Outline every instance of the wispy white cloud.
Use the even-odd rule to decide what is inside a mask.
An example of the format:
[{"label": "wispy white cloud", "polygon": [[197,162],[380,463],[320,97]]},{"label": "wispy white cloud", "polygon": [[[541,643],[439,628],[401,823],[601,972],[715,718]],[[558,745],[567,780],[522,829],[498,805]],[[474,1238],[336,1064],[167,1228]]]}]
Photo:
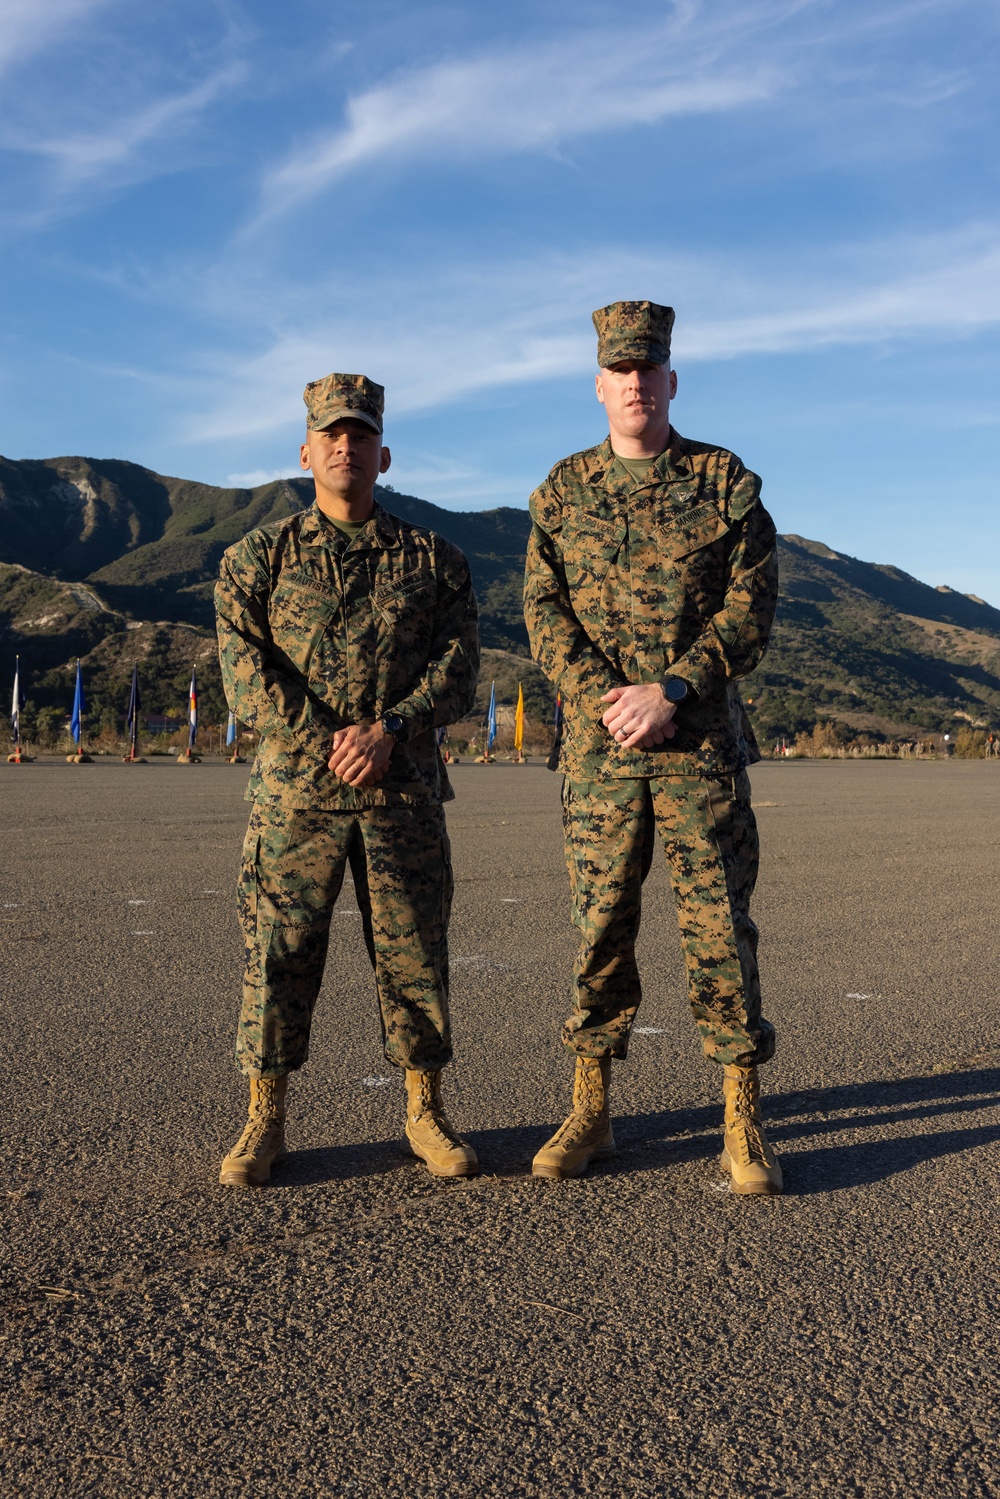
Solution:
[{"label": "wispy white cloud", "polygon": [[225,484],[229,487],[250,489],[273,482],[294,477],[300,477],[302,471],[297,466],[293,468],[287,465],[276,469],[257,469],[246,472],[231,473],[226,476]]},{"label": "wispy white cloud", "polygon": [[[110,193],[219,152],[218,144],[202,126],[212,108],[238,94],[250,71],[248,29],[237,20],[223,25],[220,35],[189,40],[174,48],[153,45],[143,15],[116,5],[118,0],[57,0],[34,8],[52,23],[48,30],[35,26],[23,0],[13,0],[13,9],[23,23],[6,34],[7,9],[0,7],[0,68],[6,39],[12,62],[25,62],[5,92],[5,106],[0,116],[0,149],[6,154],[7,181],[0,218],[6,229],[35,231],[73,211],[92,209]],[[32,62],[29,54],[47,48],[45,58]],[[96,12],[114,8],[120,13],[105,17]],[[75,17],[79,36],[74,37],[70,23]]]},{"label": "wispy white cloud", "polygon": [[508,502],[512,491],[523,494],[531,491],[535,481],[528,475],[490,473],[477,466],[432,453],[416,451],[409,444],[403,462],[394,461],[388,475],[390,485],[402,492],[421,496],[432,492],[436,502],[446,505],[458,501],[463,509],[478,510]]},{"label": "wispy white cloud", "polygon": [[77,130],[47,138],[22,137],[16,144],[22,152],[47,158],[56,170],[56,193],[89,186],[95,179],[129,175],[146,147],[189,130],[209,106],[244,79],[247,70],[240,63],[231,61],[187,90],[155,99],[132,113],[118,116],[98,131]]},{"label": "wispy white cloud", "polygon": [[[543,45],[537,43],[419,67],[348,99],[343,123],[296,149],[264,178],[261,220],[317,194],[350,171],[382,161],[422,155],[468,156],[554,150],[568,140],[676,116],[732,110],[770,98],[783,86],[782,70],[765,56],[739,57],[739,37],[761,23],[761,7],[747,6],[742,17],[730,15],[727,29],[708,21],[695,30],[692,24],[702,6],[678,5],[671,23],[651,30],[579,31]],[[796,9],[797,5],[764,6],[769,15]]]},{"label": "wispy white cloud", "polygon": [[298,145],[263,177],[260,207],[251,229],[322,193],[353,170],[413,160],[480,159],[529,152],[558,152],[574,140],[688,115],[729,113],[801,93],[810,106],[826,93],[841,97],[856,87],[871,99],[914,107],[942,101],[970,86],[968,74],[925,59],[918,79],[885,64],[894,37],[936,13],[978,7],[982,0],[902,0],[897,4],[829,4],[827,0],[676,0],[658,25],[637,14],[611,29],[565,25],[553,40],[526,39],[515,46],[420,64],[350,96],[337,123]]},{"label": "wispy white cloud", "polygon": [[[988,224],[941,236],[832,248],[800,265],[793,251],[754,260],[747,254],[657,255],[602,245],[573,257],[550,255],[525,262],[469,268],[440,264],[432,278],[423,267],[409,283],[395,269],[381,278],[370,266],[365,280],[353,284],[341,272],[329,300],[344,311],[317,322],[318,287],[312,286],[307,306],[291,288],[285,307],[271,286],[266,310],[273,332],[258,353],[208,357],[193,376],[197,411],[185,422],[184,439],[198,441],[258,433],[301,421],[300,391],[307,380],[330,369],[363,370],[387,386],[391,415],[406,415],[475,399],[482,393],[589,373],[596,369],[589,309],[622,297],[652,297],[678,306],[674,361],[679,363],[808,352],[836,346],[893,345],[917,339],[945,343],[1000,325],[1000,226]],[[222,314],[224,296],[252,321],[260,292],[235,286],[230,277],[213,311]],[[225,393],[213,401],[212,387]]]},{"label": "wispy white cloud", "polygon": [[5,0],[0,9],[0,73],[23,62],[51,46],[65,41],[67,28],[89,19],[99,11],[107,9],[114,0]]}]

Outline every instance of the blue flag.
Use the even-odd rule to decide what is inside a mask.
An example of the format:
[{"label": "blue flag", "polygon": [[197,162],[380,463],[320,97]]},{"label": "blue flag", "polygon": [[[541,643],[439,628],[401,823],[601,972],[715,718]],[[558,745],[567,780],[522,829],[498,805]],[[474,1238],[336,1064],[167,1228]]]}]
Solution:
[{"label": "blue flag", "polygon": [[15,673],[11,713],[12,739],[15,747],[19,745],[20,696],[19,679],[19,657],[15,657]]},{"label": "blue flag", "polygon": [[70,724],[72,737],[79,748],[81,739],[83,718],[85,713],[85,702],[83,689],[81,664],[78,658],[74,699]]},{"label": "blue flag", "polygon": [[495,740],[497,731],[497,725],[495,691],[495,681],[491,686],[491,690],[488,713],[486,749],[487,755]]},{"label": "blue flag", "polygon": [[229,715],[226,738],[225,742],[227,747],[232,745],[236,739],[236,719],[234,714],[230,711]]}]

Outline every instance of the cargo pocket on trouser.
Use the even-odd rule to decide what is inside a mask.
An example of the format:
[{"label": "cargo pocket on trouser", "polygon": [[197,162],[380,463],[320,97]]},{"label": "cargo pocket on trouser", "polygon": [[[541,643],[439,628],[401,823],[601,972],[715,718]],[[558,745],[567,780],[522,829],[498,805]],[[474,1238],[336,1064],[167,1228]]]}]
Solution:
[{"label": "cargo pocket on trouser", "polygon": [[715,844],[723,869],[728,900],[731,939],[741,976],[739,1005],[723,1006],[717,1021],[711,1023],[711,1047],[706,1043],[706,1053],[722,1064],[760,1065],[773,1055],[775,1040],[773,1027],[761,1016],[761,995],[757,952],[759,935],[749,910],[759,867],[759,845],[755,818],[751,807],[749,778],[744,771],[734,776],[705,780]]},{"label": "cargo pocket on trouser", "polygon": [[609,779],[603,782],[566,782],[563,794],[563,820],[567,868],[571,885],[572,919],[580,939],[573,971],[572,1009],[562,1030],[562,1043],[579,1056],[624,1058],[627,1054],[630,1029],[642,998],[634,947],[640,924],[641,887],[650,865],[653,832],[648,787],[644,780]]},{"label": "cargo pocket on trouser", "polygon": [[312,1014],[323,977],[332,907],[342,883],[346,856],[346,838],[332,837],[320,814],[305,814],[279,809],[264,809],[253,863],[246,857],[241,877],[241,911],[246,955],[241,1012],[237,1040],[237,1058],[244,1071],[254,1075],[272,1075],[300,1068],[307,1058]]},{"label": "cargo pocket on trouser", "polygon": [[451,906],[453,878],[443,811],[438,805],[405,805],[370,809],[359,816],[366,848],[378,992],[386,1057],[391,1063],[404,1068],[432,1071],[445,1066],[452,1054],[448,999],[447,929]]}]

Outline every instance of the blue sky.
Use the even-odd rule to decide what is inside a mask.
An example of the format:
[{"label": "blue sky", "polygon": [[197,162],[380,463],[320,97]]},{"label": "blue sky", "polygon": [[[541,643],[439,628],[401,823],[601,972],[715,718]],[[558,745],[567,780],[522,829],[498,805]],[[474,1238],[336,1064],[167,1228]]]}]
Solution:
[{"label": "blue sky", "polygon": [[377,0],[356,8],[321,0],[177,0],[158,8],[101,0],[6,0],[0,14],[0,298],[0,452],[15,458],[74,454],[129,458],[163,472],[219,483],[253,483],[294,468],[306,381],[335,369],[360,370],[385,384],[395,486],[455,509],[520,504],[558,458],[605,435],[593,388],[592,308],[620,298],[647,297],[676,306],[677,428],[730,447],[761,473],[779,528],[1000,602],[1000,528],[996,471],[1000,310],[999,11],[993,0],[635,0],[628,6],[591,0],[439,4]]}]

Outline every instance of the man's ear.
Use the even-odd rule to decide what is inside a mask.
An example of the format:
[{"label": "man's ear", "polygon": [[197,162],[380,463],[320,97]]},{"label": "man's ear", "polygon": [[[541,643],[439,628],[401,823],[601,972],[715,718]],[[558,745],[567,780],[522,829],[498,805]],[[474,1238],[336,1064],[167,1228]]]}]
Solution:
[{"label": "man's ear", "polygon": [[391,463],[391,455],[389,447],[383,446],[381,450],[380,466],[379,471],[382,474],[386,473],[390,467]]},{"label": "man's ear", "polygon": [[595,377],[595,387],[597,399],[601,404],[605,404],[604,397],[602,376],[599,372]]},{"label": "man's ear", "polygon": [[304,471],[309,471],[311,467],[308,444],[303,442],[300,446],[300,468]]}]

